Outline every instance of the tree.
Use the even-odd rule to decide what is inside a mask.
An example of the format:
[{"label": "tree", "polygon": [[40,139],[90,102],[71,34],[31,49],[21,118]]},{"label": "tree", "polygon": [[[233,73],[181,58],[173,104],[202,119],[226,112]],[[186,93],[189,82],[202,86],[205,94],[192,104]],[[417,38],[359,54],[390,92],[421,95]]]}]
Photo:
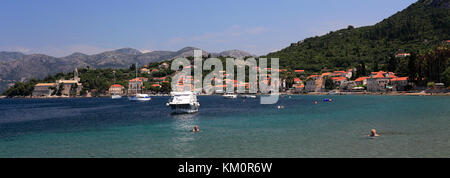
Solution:
[{"label": "tree", "polygon": [[325,89],[330,90],[332,90],[336,88],[336,84],[335,83],[332,79],[327,77],[325,80]]},{"label": "tree", "polygon": [[442,77],[445,85],[448,86],[450,86],[450,67],[446,67],[448,68],[442,73]]},{"label": "tree", "polygon": [[378,69],[379,65],[378,67],[379,64],[377,60],[374,60],[373,63],[373,71],[375,72],[379,71],[379,67]]},{"label": "tree", "polygon": [[64,83],[61,83],[59,86],[59,87],[56,93],[57,96],[61,96],[62,94],[63,89],[64,91]]},{"label": "tree", "polygon": [[136,64],[132,64],[129,69],[131,70],[129,71],[135,71],[136,69]]},{"label": "tree", "polygon": [[160,92],[165,93],[170,93],[171,89],[171,87],[170,83],[166,82],[163,82],[161,85]]}]

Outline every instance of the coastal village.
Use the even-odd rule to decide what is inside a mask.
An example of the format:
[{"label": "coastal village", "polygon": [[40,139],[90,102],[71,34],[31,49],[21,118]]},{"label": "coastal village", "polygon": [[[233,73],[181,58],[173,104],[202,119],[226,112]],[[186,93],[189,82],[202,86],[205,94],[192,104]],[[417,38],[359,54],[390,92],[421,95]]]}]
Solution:
[{"label": "coastal village", "polygon": [[[280,82],[276,83],[283,94],[389,94],[399,94],[413,91],[416,93],[444,93],[448,92],[448,88],[446,88],[444,83],[435,83],[431,86],[425,87],[419,87],[414,85],[407,76],[399,76],[395,73],[390,71],[379,71],[371,72],[368,76],[354,77],[356,71],[355,67],[350,69],[335,71],[327,71],[320,73],[314,73],[301,69],[279,69],[280,77]],[[126,85],[118,84],[114,82],[110,85],[108,90],[99,96],[124,95],[128,96],[143,93],[154,95],[167,95],[171,90],[170,84],[173,78],[179,71],[174,72],[169,75],[163,76],[159,76],[151,75],[164,70],[169,70],[169,65],[168,61],[149,65],[144,65],[137,69],[140,76],[128,80]],[[80,79],[78,69],[74,69],[73,77],[67,80],[63,79],[59,79],[52,83],[37,83],[34,87],[32,94],[32,98],[63,97],[92,97],[92,91],[83,92],[83,84]],[[214,87],[214,93],[224,93],[226,88],[226,83],[232,83],[235,89],[239,87],[245,88],[247,93],[253,88],[259,85],[246,82],[239,82],[236,80],[228,81],[226,71],[223,70],[219,72],[220,77],[213,79],[212,84],[205,86],[205,90]],[[193,76],[182,76],[175,89],[178,91],[194,91],[193,85],[194,81]],[[263,77],[266,84],[272,84],[270,68],[261,69],[256,67],[256,71],[261,74],[264,69],[267,74]],[[396,57],[406,57],[410,55],[409,53],[398,53]],[[198,89],[197,93],[204,94],[204,91]],[[258,90],[256,90],[260,93],[268,93]],[[194,66],[186,66],[191,69]]]}]

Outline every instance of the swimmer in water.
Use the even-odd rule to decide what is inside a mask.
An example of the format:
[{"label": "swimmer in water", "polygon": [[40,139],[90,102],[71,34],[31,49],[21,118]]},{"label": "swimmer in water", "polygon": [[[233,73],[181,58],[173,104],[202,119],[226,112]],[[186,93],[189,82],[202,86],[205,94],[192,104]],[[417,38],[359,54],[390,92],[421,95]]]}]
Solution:
[{"label": "swimmer in water", "polygon": [[375,137],[379,136],[376,131],[375,129],[371,129],[370,134],[367,136],[371,137]]},{"label": "swimmer in water", "polygon": [[317,105],[319,103],[316,101],[313,103]]},{"label": "swimmer in water", "polygon": [[197,125],[195,125],[193,130],[191,131],[194,132],[199,132],[199,129]]}]

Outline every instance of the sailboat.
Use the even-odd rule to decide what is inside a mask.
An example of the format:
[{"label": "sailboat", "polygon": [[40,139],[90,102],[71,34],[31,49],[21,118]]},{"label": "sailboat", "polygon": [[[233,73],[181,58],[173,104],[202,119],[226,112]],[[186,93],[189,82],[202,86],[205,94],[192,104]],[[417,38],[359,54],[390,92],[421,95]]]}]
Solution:
[{"label": "sailboat", "polygon": [[[122,96],[116,93],[113,93],[111,96],[112,99],[121,99],[122,97]],[[114,85],[116,81],[115,76],[115,71],[113,71],[114,75]]]},{"label": "sailboat", "polygon": [[[138,87],[136,84],[135,91],[135,95],[131,96],[128,97],[129,101],[150,101],[151,99],[149,95],[147,94],[142,94],[138,93],[137,87]],[[135,67],[136,69],[136,79],[137,77],[137,67],[138,69],[137,62]]]}]

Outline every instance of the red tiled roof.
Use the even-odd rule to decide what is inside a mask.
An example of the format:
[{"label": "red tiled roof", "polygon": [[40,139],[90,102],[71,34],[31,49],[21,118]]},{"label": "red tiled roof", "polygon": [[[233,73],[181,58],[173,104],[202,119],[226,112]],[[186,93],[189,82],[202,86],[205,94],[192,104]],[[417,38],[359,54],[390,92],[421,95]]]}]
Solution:
[{"label": "red tiled roof", "polygon": [[398,77],[391,79],[391,81],[403,81],[408,80],[408,77]]},{"label": "red tiled roof", "polygon": [[304,73],[305,70],[294,70],[294,72],[299,73]]},{"label": "red tiled roof", "polygon": [[303,81],[299,78],[294,78],[294,82],[300,82]]},{"label": "red tiled roof", "polygon": [[360,77],[356,79],[355,82],[363,81],[367,79],[368,78],[370,77]]},{"label": "red tiled roof", "polygon": [[138,78],[133,79],[129,80],[129,82],[134,82],[139,81],[137,82],[142,82],[142,80]]},{"label": "red tiled roof", "polygon": [[377,72],[371,72],[371,74],[375,74],[380,73],[384,74],[388,72],[386,72],[381,70]]},{"label": "red tiled roof", "polygon": [[372,78],[385,78],[382,72],[379,72],[376,74],[377,75]]},{"label": "red tiled roof", "polygon": [[331,79],[335,81],[342,81],[348,79],[345,77],[332,77]]},{"label": "red tiled roof", "polygon": [[111,85],[111,88],[122,88],[123,86],[119,84],[118,84]]},{"label": "red tiled roof", "polygon": [[160,85],[158,84],[153,84],[150,86],[155,87],[160,87]]},{"label": "red tiled roof", "polygon": [[334,71],[334,73],[346,73],[346,71]]},{"label": "red tiled roof", "polygon": [[299,84],[301,85],[295,85],[292,87],[297,88],[304,88],[304,84]]}]

